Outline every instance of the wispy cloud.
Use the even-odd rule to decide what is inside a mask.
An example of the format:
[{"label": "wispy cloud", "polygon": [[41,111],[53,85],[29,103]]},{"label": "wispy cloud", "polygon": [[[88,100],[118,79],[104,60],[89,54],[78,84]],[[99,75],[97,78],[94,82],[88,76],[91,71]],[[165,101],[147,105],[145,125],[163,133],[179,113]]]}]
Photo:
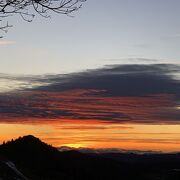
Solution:
[{"label": "wispy cloud", "polygon": [[0,45],[11,45],[17,43],[14,41],[10,41],[0,40]]},{"label": "wispy cloud", "polygon": [[122,64],[154,64],[161,63],[161,60],[163,63],[163,60],[157,59],[143,58],[143,57],[141,58],[131,57],[129,58],[125,58],[109,59],[104,59],[104,61],[109,62],[112,64],[112,63],[116,63],[117,65],[117,63]]},{"label": "wispy cloud", "polygon": [[[47,83],[49,82],[45,82],[45,80],[43,76],[22,76],[12,75],[4,74],[0,74],[0,93],[5,92],[9,92],[13,91],[22,90],[28,88],[34,88],[40,86],[49,84]],[[43,77],[43,81],[41,80]]]}]

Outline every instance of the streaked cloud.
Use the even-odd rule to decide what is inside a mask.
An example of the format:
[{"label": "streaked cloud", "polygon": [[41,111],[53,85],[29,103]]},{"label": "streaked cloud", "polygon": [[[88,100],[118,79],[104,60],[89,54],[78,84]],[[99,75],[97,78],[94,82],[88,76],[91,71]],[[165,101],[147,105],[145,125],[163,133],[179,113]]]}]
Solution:
[{"label": "streaked cloud", "polygon": [[[180,65],[166,64],[135,65],[118,65],[110,66],[100,69],[90,70],[85,72],[75,73],[64,75],[49,75],[38,77],[20,77],[15,79],[26,81],[28,82],[21,90],[7,93],[3,93],[0,97],[0,109],[1,121],[11,121],[16,120],[25,122],[29,120],[59,120],[57,121],[71,120],[75,121],[82,120],[86,121],[91,120],[99,121],[109,123],[118,123],[122,124],[126,123],[157,124],[179,124],[180,116],[180,112],[178,108],[180,103],[180,81],[173,75],[180,73]],[[37,82],[38,86],[32,85]]]},{"label": "streaked cloud", "polygon": [[130,58],[124,58],[110,59],[106,59],[103,61],[110,62],[112,65],[112,63],[127,64],[149,64],[162,63],[162,60],[155,59],[145,58],[138,58],[132,57]]}]

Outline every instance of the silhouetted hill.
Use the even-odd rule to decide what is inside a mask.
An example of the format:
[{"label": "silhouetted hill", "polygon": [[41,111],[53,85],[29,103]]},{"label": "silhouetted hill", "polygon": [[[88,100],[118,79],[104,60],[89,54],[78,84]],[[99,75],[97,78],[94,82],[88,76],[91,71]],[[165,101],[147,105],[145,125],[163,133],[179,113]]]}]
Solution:
[{"label": "silhouetted hill", "polygon": [[80,180],[99,179],[111,179],[112,176],[115,179],[119,179],[120,176],[124,176],[121,174],[119,174],[119,169],[121,172],[121,166],[120,164],[108,159],[86,155],[74,150],[65,152],[60,152],[55,148],[42,142],[39,139],[29,135],[27,136],[21,137],[15,140],[10,141],[0,146],[0,154],[2,155],[16,164],[19,170],[32,180],[36,179],[40,180],[41,179],[48,179],[52,180],[61,179],[65,179],[69,180],[74,179]]},{"label": "silhouetted hill", "polygon": [[[33,136],[29,135],[8,142],[0,146],[0,157],[5,157],[6,161],[13,162],[16,166],[19,172],[21,172],[30,180],[122,180],[132,180],[136,179],[141,180],[180,180],[180,154],[146,154],[140,155],[132,153],[103,153],[99,154],[93,153],[82,153],[75,150],[71,150],[60,152],[55,148],[43,142],[39,139]],[[6,167],[5,168],[4,163],[0,167],[0,179],[3,172],[8,173],[5,171],[12,171]],[[2,180],[9,180],[7,177]]]}]

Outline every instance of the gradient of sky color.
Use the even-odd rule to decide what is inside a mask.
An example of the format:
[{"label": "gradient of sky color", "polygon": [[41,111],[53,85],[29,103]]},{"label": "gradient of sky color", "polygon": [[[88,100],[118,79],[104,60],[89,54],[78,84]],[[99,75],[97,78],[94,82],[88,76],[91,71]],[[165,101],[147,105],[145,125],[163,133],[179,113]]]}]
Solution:
[{"label": "gradient of sky color", "polygon": [[87,147],[94,148],[110,148],[165,151],[180,151],[180,50],[180,0],[87,0],[82,9],[76,13],[74,18],[60,15],[52,15],[52,19],[45,19],[37,15],[32,23],[27,23],[17,16],[9,18],[9,23],[14,25],[0,42],[0,144],[4,141],[21,135],[32,134],[55,146]]},{"label": "gradient of sky color", "polygon": [[[64,146],[94,148],[113,148],[129,150],[152,150],[168,152],[171,151],[180,151],[180,93],[180,81],[175,74],[180,74],[180,65],[174,64],[131,64],[127,65],[120,65],[108,66],[98,69],[64,75],[59,74],[55,75],[33,76],[22,76],[0,75],[1,82],[0,105],[0,143],[8,139],[29,134],[32,134],[55,146]],[[9,84],[6,88],[2,89],[3,83]]]},{"label": "gradient of sky color", "polygon": [[[117,0],[88,0],[80,11],[76,13],[74,18],[52,14],[52,19],[45,19],[37,15],[32,23],[28,23],[24,21],[19,17],[13,17],[9,19],[9,23],[14,25],[0,42],[0,52],[1,56],[0,61],[1,64],[0,69],[0,73],[31,74],[54,73],[72,72],[91,68],[95,68],[107,64],[114,64],[127,62],[126,58],[144,58],[165,60],[172,63],[179,61],[180,55],[179,46],[180,48],[180,12],[179,10],[180,4],[179,0]],[[125,59],[120,61],[118,59]]]}]

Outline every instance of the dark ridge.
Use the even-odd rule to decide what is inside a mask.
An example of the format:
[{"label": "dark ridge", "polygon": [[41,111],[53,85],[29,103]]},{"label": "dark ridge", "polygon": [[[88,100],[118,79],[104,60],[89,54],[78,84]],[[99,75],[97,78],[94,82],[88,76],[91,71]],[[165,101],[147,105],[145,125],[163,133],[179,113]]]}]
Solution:
[{"label": "dark ridge", "polygon": [[0,154],[15,163],[19,170],[24,173],[24,175],[30,179],[35,180],[45,179],[50,180],[60,180],[58,179],[67,180],[78,180],[109,179],[113,177],[114,180],[119,179],[125,173],[119,174],[119,170],[122,171],[124,164],[120,165],[114,161],[101,157],[96,157],[89,155],[83,154],[79,152],[74,150],[65,152],[60,152],[55,148],[43,142],[39,139],[31,135],[21,137],[15,140],[9,141],[0,146]]},{"label": "dark ridge", "polygon": [[[14,163],[19,171],[26,177],[30,180],[102,180],[132,180],[136,179],[141,180],[180,180],[180,154],[142,154],[124,153],[105,153],[101,154],[93,153],[89,154],[76,151],[77,150],[72,150],[64,152],[60,152],[55,148],[50,145],[48,145],[32,135],[28,135],[14,140],[9,141],[0,146],[0,157],[2,157],[8,161],[10,161]],[[7,170],[0,168],[0,179],[3,172]],[[2,163],[1,167],[5,168]],[[4,161],[0,159],[0,163]],[[10,180],[5,178],[2,180]],[[13,178],[9,179],[13,180]]]}]

